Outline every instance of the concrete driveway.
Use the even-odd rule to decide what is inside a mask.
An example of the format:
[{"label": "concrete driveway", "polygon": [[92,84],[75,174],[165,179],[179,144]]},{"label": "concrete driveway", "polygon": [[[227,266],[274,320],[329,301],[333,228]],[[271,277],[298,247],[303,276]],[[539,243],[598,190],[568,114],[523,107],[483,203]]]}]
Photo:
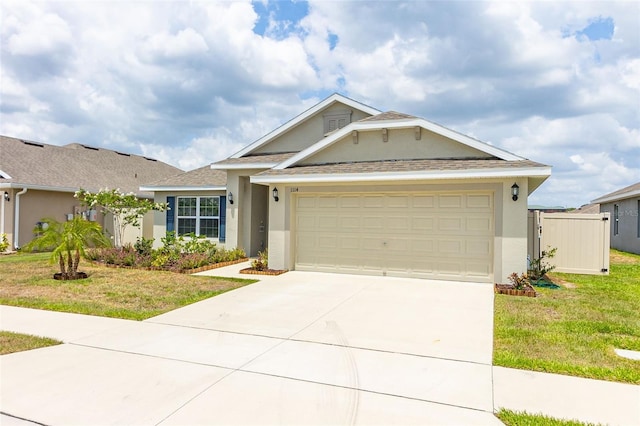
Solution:
[{"label": "concrete driveway", "polygon": [[[0,311],[3,329],[62,338],[68,344],[0,357],[1,378],[0,410],[6,414],[47,424],[128,424],[151,425],[246,424],[502,424],[493,416],[491,352],[492,344],[493,293],[490,285],[482,284],[326,274],[293,271],[278,277],[266,277],[260,282],[142,322],[135,322],[5,307]],[[3,421],[18,421],[3,415]]]}]

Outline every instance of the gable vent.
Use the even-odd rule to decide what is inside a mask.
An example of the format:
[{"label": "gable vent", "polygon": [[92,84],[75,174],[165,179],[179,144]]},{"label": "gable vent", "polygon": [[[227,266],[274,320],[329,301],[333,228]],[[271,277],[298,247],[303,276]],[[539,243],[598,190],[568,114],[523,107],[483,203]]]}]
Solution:
[{"label": "gable vent", "polygon": [[30,141],[25,140],[21,140],[21,142],[27,145],[43,148],[44,146],[44,144],[42,144]]}]

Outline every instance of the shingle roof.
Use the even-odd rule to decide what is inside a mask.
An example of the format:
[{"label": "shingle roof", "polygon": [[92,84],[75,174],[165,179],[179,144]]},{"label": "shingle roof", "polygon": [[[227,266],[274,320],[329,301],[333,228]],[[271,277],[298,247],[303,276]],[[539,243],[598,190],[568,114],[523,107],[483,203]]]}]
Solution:
[{"label": "shingle roof", "polygon": [[227,175],[225,171],[221,170],[212,169],[210,165],[206,165],[206,166],[193,170],[181,173],[177,175],[157,181],[144,186],[149,187],[178,186],[191,187],[205,187],[226,186],[227,179]]},{"label": "shingle roof", "polygon": [[146,157],[78,144],[59,146],[27,141],[0,135],[0,170],[10,177],[0,177],[0,184],[26,185],[63,190],[72,190],[83,188],[93,192],[103,188],[118,188],[124,192],[131,192],[147,196],[151,194],[139,192],[140,186],[153,181],[175,175],[182,170],[168,164]]},{"label": "shingle roof", "polygon": [[592,201],[594,203],[619,200],[639,195],[640,193],[640,182],[639,182],[621,189],[602,196]]},{"label": "shingle roof", "polygon": [[282,169],[272,169],[262,172],[259,176],[329,174],[377,173],[396,172],[444,171],[481,170],[485,169],[524,168],[544,168],[548,166],[529,160],[509,161],[493,158],[487,159],[429,159],[407,160],[393,160],[362,162],[339,163],[318,165],[298,166]]},{"label": "shingle roof", "polygon": [[222,165],[227,166],[236,166],[256,164],[277,164],[292,157],[297,152],[291,152],[287,153],[265,154],[249,155],[238,158],[230,158],[214,163],[214,165],[218,166]]},{"label": "shingle roof", "polygon": [[377,121],[395,120],[410,119],[414,119],[418,117],[394,111],[388,111],[376,115],[359,120],[360,122]]}]

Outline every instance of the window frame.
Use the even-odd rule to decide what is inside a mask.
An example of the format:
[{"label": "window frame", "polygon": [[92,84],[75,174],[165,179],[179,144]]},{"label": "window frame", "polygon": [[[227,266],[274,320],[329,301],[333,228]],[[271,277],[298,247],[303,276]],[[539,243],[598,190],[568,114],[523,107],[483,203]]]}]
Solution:
[{"label": "window frame", "polygon": [[[195,231],[192,232],[197,236],[202,236],[208,239],[219,239],[220,235],[221,217],[220,218],[221,203],[220,196],[214,195],[185,195],[176,197],[176,219],[175,228],[176,236],[188,236],[192,233],[181,233],[181,220],[189,219],[191,220],[195,219]],[[201,199],[212,199],[217,200],[217,215],[201,215]],[[213,236],[209,236],[205,234],[201,234],[201,221],[204,219],[217,221],[217,233]],[[195,199],[195,215],[181,215],[180,213],[181,207],[180,202],[185,199]]]}]

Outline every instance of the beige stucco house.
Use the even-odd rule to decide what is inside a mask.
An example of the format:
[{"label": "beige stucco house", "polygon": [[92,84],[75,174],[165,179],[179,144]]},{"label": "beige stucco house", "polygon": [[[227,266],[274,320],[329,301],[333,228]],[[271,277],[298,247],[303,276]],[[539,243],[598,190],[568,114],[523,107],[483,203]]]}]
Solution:
[{"label": "beige stucco house", "polygon": [[600,197],[592,201],[592,203],[599,203],[600,208],[600,212],[609,212],[611,219],[610,243],[612,248],[628,252],[640,254],[640,182],[639,182]]},{"label": "beige stucco house", "polygon": [[[58,146],[4,136],[0,136],[0,234],[6,234],[10,245],[9,249],[22,247],[33,238],[33,230],[41,219],[45,217],[63,221],[76,214],[85,214],[89,219],[99,221],[108,233],[113,234],[113,221],[109,217],[105,219],[99,211],[89,212],[79,204],[73,193],[81,188],[94,192],[104,188],[119,188],[124,192],[135,192],[139,197],[152,198],[153,194],[138,191],[141,184],[176,175],[182,170],[150,158],[78,144]],[[153,236],[153,215],[150,215],[139,230],[129,229],[124,241],[135,241],[136,236]]]},{"label": "beige stucco house", "polygon": [[225,160],[210,165],[220,180],[197,182],[194,175],[185,174],[192,187],[172,184],[170,179],[160,184],[140,188],[156,193],[156,201],[173,203],[175,208],[166,213],[157,213],[154,234],[158,240],[168,229],[206,231],[214,239],[230,247],[242,247],[251,255],[268,246],[270,268],[486,282],[506,282],[509,273],[526,271],[527,249],[527,197],[551,175],[550,167],[523,158],[421,118],[395,112],[383,112],[338,94],[334,94]]}]

